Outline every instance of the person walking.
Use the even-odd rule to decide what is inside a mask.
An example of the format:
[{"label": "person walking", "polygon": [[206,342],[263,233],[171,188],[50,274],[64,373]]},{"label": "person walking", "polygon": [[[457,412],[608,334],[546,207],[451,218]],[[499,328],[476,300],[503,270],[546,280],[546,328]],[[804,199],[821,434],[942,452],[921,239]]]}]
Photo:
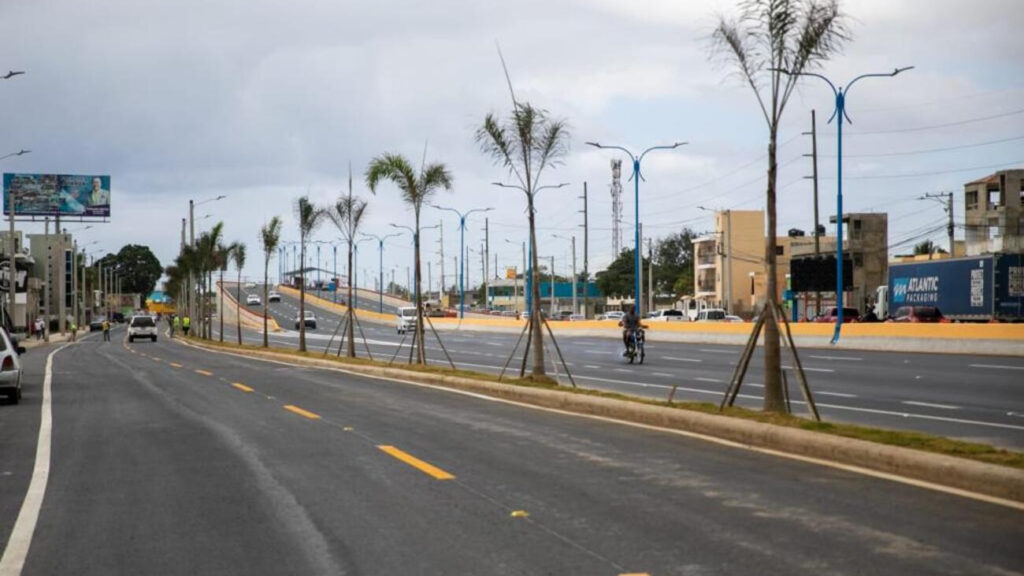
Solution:
[{"label": "person walking", "polygon": [[77,324],[73,320],[70,324],[70,341],[75,342],[77,338],[77,334],[78,328]]},{"label": "person walking", "polygon": [[169,325],[170,337],[174,339],[175,331],[179,328],[180,324],[179,316],[175,314],[168,319]]},{"label": "person walking", "polygon": [[103,340],[109,342],[110,340],[110,324],[109,320],[105,319],[102,322]]},{"label": "person walking", "polygon": [[190,317],[186,314],[182,320],[182,328],[184,336],[188,337],[190,329]]}]

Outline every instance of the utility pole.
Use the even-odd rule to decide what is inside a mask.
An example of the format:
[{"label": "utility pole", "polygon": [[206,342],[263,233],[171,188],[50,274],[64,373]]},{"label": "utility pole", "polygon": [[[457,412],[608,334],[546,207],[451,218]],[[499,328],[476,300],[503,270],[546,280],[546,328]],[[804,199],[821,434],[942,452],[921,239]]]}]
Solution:
[{"label": "utility pole", "polygon": [[444,237],[443,230],[443,219],[440,222],[440,232],[438,241],[440,246],[440,288],[441,300],[443,301],[446,290],[444,266],[445,259],[444,256],[444,245],[443,241]]},{"label": "utility pole", "polygon": [[655,309],[654,296],[654,283],[653,278],[654,274],[653,253],[653,240],[648,237],[648,256],[649,262],[648,285],[648,311],[651,312]]},{"label": "utility pole", "polygon": [[489,308],[489,303],[487,289],[487,267],[488,259],[486,255],[486,246],[482,244],[480,253],[481,259],[481,264],[483,296],[483,308]]},{"label": "utility pole", "polygon": [[554,255],[550,256],[551,263],[550,276],[550,286],[551,292],[550,303],[550,318],[554,319],[556,312],[555,289]]},{"label": "utility pole", "polygon": [[588,253],[589,239],[588,235],[589,231],[588,220],[588,206],[587,183],[583,182],[583,222],[582,226],[584,231],[583,250],[583,276],[584,280],[583,293],[583,312],[585,320],[589,318],[589,296],[588,292],[589,282],[589,266]]},{"label": "utility pole", "polygon": [[728,314],[733,314],[732,303],[733,288],[732,249],[731,234],[732,230],[731,225],[731,210],[725,210],[726,224],[726,230],[725,234],[726,242],[726,272],[727,276],[725,285],[727,302],[725,308]]},{"label": "utility pole", "polygon": [[921,199],[934,199],[945,204],[944,209],[947,213],[948,217],[947,231],[949,247],[949,253],[950,257],[954,257],[954,234],[955,228],[954,223],[953,200],[953,192],[942,192],[938,193],[926,193]]},{"label": "utility pole", "polygon": [[47,260],[45,269],[44,292],[45,311],[43,333],[45,341],[49,342],[50,326],[50,318],[52,311],[51,292],[52,266],[52,246],[49,240],[49,217],[46,217],[44,225],[44,238],[46,239],[47,253]]},{"label": "utility pole", "polygon": [[[812,124],[810,133],[804,133],[804,135],[810,134],[812,141],[812,151],[810,155],[812,159],[812,172],[813,188],[814,222],[813,236],[814,242],[814,251],[816,259],[820,257],[819,213],[818,198],[818,182],[817,159],[816,134],[816,111],[812,109],[811,116]],[[821,306],[821,292],[816,290],[815,297],[815,315],[820,314]]]},{"label": "utility pole", "polygon": [[483,259],[483,280],[484,308],[490,308],[490,301],[488,297],[488,283],[487,281],[489,276],[487,266],[489,263],[490,256],[489,247],[489,218],[485,218],[485,225],[484,229],[485,235],[484,249],[481,255]]},{"label": "utility pole", "polygon": [[571,239],[572,255],[572,308],[573,314],[578,313],[577,300],[577,294],[578,278],[576,272],[576,248],[575,235],[573,235]]},{"label": "utility pole", "polygon": [[639,318],[643,318],[643,282],[644,270],[642,264],[642,245],[639,239],[642,238],[642,223],[637,224],[637,241],[634,246],[636,253],[636,261],[641,264],[635,267],[637,278],[635,278],[635,290],[634,305],[636,314]]}]

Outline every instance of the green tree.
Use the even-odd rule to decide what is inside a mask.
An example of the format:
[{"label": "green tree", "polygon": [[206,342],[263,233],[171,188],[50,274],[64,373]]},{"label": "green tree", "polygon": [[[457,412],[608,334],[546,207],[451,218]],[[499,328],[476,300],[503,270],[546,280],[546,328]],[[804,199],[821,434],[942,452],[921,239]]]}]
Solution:
[{"label": "green tree", "polygon": [[663,294],[670,293],[676,296],[693,293],[693,239],[695,235],[693,231],[687,228],[680,232],[672,234],[658,241],[654,250],[654,281],[656,292]]},{"label": "green tree", "polygon": [[936,245],[930,240],[926,240],[914,245],[914,255],[928,255],[937,253],[946,254],[946,250]]},{"label": "green tree", "polygon": [[247,252],[245,243],[239,242],[232,244],[230,252],[231,258],[236,268],[237,272],[238,299],[236,297],[236,327],[238,344],[242,345],[242,338],[240,318],[241,280],[241,274],[246,261]]},{"label": "green tree", "polygon": [[[767,295],[773,306],[778,304],[776,247],[777,135],[783,112],[801,73],[817,67],[840,49],[847,37],[844,18],[839,9],[837,0],[745,0],[739,3],[739,15],[731,21],[721,16],[712,35],[713,51],[734,66],[741,80],[752,88],[769,131],[766,202],[767,230],[765,253],[767,283]],[[765,379],[764,411],[785,412],[785,404],[782,392],[780,342],[778,327],[775,322],[766,322],[764,337]]]},{"label": "green tree", "polygon": [[[595,283],[602,294],[611,297],[627,295],[632,295],[634,291],[634,252],[632,248],[623,250],[615,260],[605,270],[597,272],[595,276]],[[642,265],[646,271],[649,264],[649,259],[642,257]]]},{"label": "green tree", "polygon": [[104,267],[111,265],[117,269],[122,282],[122,290],[126,293],[136,293],[141,294],[143,300],[153,291],[164,270],[159,261],[147,246],[131,244],[122,247],[116,255],[109,255],[104,258]]},{"label": "green tree", "polygon": [[352,307],[353,297],[353,252],[354,243],[367,207],[367,202],[352,195],[352,182],[350,170],[348,195],[340,197],[332,207],[328,208],[327,214],[341,234],[347,245],[347,312],[349,316],[346,326],[347,349],[345,354],[349,357],[356,357],[356,352],[354,334],[355,311]]},{"label": "green tree", "polygon": [[375,193],[377,185],[384,180],[389,180],[398,187],[406,204],[413,208],[415,220],[414,246],[415,268],[414,276],[415,304],[417,311],[417,324],[414,334],[417,359],[417,363],[425,364],[424,336],[422,294],[420,287],[422,277],[420,251],[420,214],[423,203],[428,202],[438,189],[452,190],[452,176],[444,164],[436,163],[423,166],[417,174],[407,160],[401,155],[386,153],[374,159],[367,168],[365,179],[370,190]]},{"label": "green tree", "polygon": [[296,215],[299,226],[300,238],[301,275],[302,279],[300,285],[299,330],[299,351],[306,352],[305,309],[305,288],[307,281],[305,270],[305,261],[306,245],[309,238],[322,221],[325,212],[311,203],[306,195],[297,199],[295,206]]},{"label": "green tree", "polygon": [[282,223],[279,217],[275,216],[260,229],[260,240],[264,253],[263,315],[263,348],[269,347],[268,332],[268,324],[269,304],[268,295],[269,273],[269,264],[270,260],[280,244],[280,238]]}]

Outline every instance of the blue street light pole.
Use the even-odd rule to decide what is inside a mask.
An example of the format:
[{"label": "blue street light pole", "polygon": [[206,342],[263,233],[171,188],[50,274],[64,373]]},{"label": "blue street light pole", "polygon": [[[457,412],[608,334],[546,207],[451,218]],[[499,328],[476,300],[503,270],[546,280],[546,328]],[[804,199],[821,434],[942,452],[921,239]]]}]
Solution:
[{"label": "blue street light pole", "polygon": [[[414,261],[415,259],[415,246],[417,245],[418,235],[414,229],[408,226],[398,225],[393,223],[389,226],[399,229],[407,230],[411,234],[414,251]],[[413,303],[417,302],[418,296],[418,291],[419,287],[417,282],[415,288],[409,290],[409,294]],[[420,227],[420,231],[439,228],[439,224],[434,226]]]},{"label": "blue street light pole", "polygon": [[[359,243],[365,241],[373,239],[374,238],[362,238],[353,242],[353,254],[354,258],[352,274],[353,277],[357,277],[358,265],[358,247]],[[358,282],[353,279],[355,278],[350,278],[349,281],[353,286],[353,302],[350,304],[353,309],[357,308],[358,300],[358,288],[359,290]],[[381,307],[382,309],[382,302]]]},{"label": "blue street light pole", "polygon": [[383,313],[383,296],[384,292],[383,279],[383,253],[384,241],[389,238],[399,236],[399,233],[394,233],[382,236],[363,233],[366,238],[377,240],[379,251],[379,283],[378,287],[379,301],[379,313]]},{"label": "blue street light pole", "polygon": [[475,212],[487,212],[493,210],[493,208],[478,208],[472,209],[464,213],[453,208],[440,206],[431,204],[432,207],[436,209],[454,212],[459,218],[460,244],[459,289],[460,293],[459,314],[460,319],[464,317],[464,283],[465,253],[464,238],[466,219],[469,215]]},{"label": "blue street light pole", "polygon": [[[845,99],[852,85],[863,78],[874,77],[892,77],[915,67],[896,68],[890,73],[877,73],[863,74],[854,78],[845,87],[836,85],[823,75],[809,72],[803,72],[797,75],[817,77],[827,83],[834,93],[835,101],[835,107],[833,113],[828,122],[837,119],[837,229],[836,237],[837,255],[837,270],[836,299],[837,317],[831,344],[837,344],[839,340],[844,316],[843,312],[844,302],[843,240],[842,176],[842,129],[844,116],[852,125],[851,121],[845,110]],[[790,75],[788,71],[780,69],[770,69],[775,71]]]},{"label": "blue street light pole", "polygon": [[655,150],[671,150],[687,144],[687,142],[677,142],[671,145],[653,146],[646,149],[639,155],[635,155],[625,147],[614,145],[609,146],[594,142],[587,142],[586,144],[602,149],[615,149],[624,152],[632,159],[633,169],[632,179],[634,180],[635,188],[634,206],[635,210],[634,241],[634,280],[634,301],[637,314],[642,316],[641,281],[640,282],[641,261],[639,195],[639,180],[643,178],[641,171],[641,163],[646,154]]}]

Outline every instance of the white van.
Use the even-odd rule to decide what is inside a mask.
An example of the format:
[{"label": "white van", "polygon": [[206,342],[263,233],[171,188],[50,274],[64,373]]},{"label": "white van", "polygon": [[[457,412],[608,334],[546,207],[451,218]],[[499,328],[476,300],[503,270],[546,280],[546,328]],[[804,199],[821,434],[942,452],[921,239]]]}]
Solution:
[{"label": "white van", "polygon": [[416,307],[401,307],[397,309],[396,320],[396,329],[398,334],[403,334],[410,330],[414,329],[416,325],[417,319]]}]

